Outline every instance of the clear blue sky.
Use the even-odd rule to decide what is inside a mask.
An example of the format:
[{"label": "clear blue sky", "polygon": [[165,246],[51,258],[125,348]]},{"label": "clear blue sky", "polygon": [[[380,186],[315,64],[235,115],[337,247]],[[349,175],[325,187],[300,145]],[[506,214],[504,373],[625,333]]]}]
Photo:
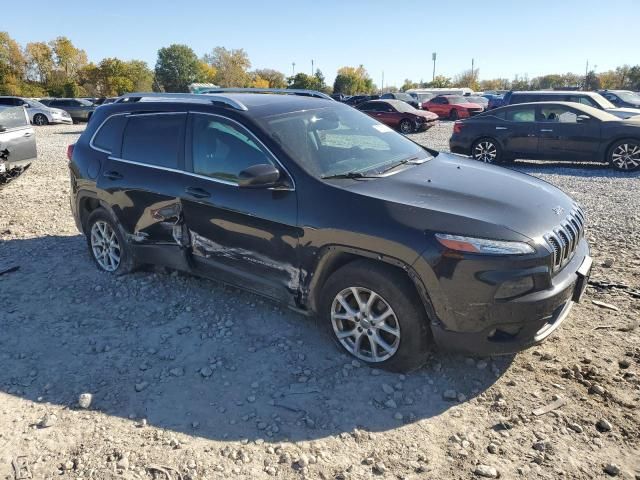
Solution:
[{"label": "clear blue sky", "polygon": [[[405,0],[396,2],[373,0],[299,0],[292,2],[270,0],[190,1],[103,0],[97,5],[87,0],[46,0],[6,1],[2,8],[0,30],[5,30],[22,45],[32,41],[48,41],[60,35],[67,36],[95,62],[107,57],[145,60],[153,69],[158,48],[174,43],[185,43],[201,55],[216,47],[243,48],[248,52],[253,68],[275,68],[290,76],[295,61],[297,71],[311,72],[311,58],[330,84],[340,66],[363,64],[379,86],[383,70],[386,84],[400,86],[405,78],[430,80],[432,73],[431,52],[437,52],[436,74],[451,76],[471,67],[472,57],[483,79],[527,74],[531,77],[547,73],[584,72],[587,59],[599,72],[624,64],[640,64],[640,42],[637,31],[637,21],[640,17],[640,0],[611,0],[605,3],[593,0],[475,1],[450,1]],[[636,25],[627,24],[631,19]]]}]

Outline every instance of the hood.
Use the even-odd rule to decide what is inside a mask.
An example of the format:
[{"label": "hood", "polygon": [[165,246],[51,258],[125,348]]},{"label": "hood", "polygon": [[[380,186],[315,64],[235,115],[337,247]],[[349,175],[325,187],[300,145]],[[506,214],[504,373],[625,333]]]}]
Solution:
[{"label": "hood", "polygon": [[606,110],[607,112],[612,114],[620,118],[626,119],[627,118],[638,115],[640,114],[639,110],[635,108],[611,108]]},{"label": "hood", "polygon": [[455,104],[458,106],[460,106],[466,108],[478,108],[482,109],[485,107],[481,105],[480,104],[468,102],[468,103]]},{"label": "hood", "polygon": [[434,113],[427,110],[419,110],[415,112],[413,112],[413,113],[418,116],[426,118],[428,120],[435,120],[439,118],[437,114]]},{"label": "hood", "polygon": [[[574,201],[562,191],[550,184],[534,177],[508,169],[483,163],[452,154],[440,153],[436,158],[419,165],[410,167],[396,174],[380,179],[358,182],[349,188],[358,193],[381,199],[393,204],[394,216],[403,215],[403,220],[425,230],[437,230],[447,233],[482,236],[489,238],[511,240],[522,240],[521,236],[539,243],[542,237],[560,224],[575,206]],[[407,206],[414,207],[411,212],[407,211]]]}]

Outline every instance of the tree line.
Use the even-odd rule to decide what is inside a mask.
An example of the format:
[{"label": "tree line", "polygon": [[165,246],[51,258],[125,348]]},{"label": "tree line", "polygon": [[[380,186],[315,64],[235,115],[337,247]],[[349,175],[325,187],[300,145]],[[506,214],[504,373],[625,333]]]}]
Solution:
[{"label": "tree line", "polygon": [[[200,58],[188,45],[174,44],[159,49],[153,70],[142,60],[122,60],[114,57],[106,58],[97,63],[89,62],[85,51],[77,47],[67,38],[62,36],[48,42],[31,42],[22,47],[6,32],[0,32],[0,94],[30,97],[45,97],[116,96],[135,91],[187,92],[191,83],[212,83],[222,87],[297,88],[350,95],[375,93],[380,90],[363,66],[346,66],[339,69],[332,85],[328,85],[322,72],[318,68],[313,74],[299,73],[287,77],[284,73],[271,68],[253,69],[246,50],[217,47]],[[465,71],[453,77],[437,76],[430,82],[414,82],[407,79],[401,87],[385,86],[384,91],[406,90],[411,88],[456,87],[468,87],[477,90],[513,89],[520,90],[569,87],[591,89],[603,88],[640,90],[640,65],[632,67],[625,65],[614,70],[598,73],[591,71],[582,76],[570,73],[546,75],[531,79],[517,76],[512,80],[504,78],[479,80],[479,69]]]}]

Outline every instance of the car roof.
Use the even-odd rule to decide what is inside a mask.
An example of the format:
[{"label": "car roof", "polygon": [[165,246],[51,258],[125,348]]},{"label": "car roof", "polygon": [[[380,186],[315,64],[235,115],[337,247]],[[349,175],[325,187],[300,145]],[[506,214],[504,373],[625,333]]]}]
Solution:
[{"label": "car roof", "polygon": [[539,91],[513,91],[512,95],[526,94],[529,95],[564,95],[569,94],[580,95],[593,96],[597,94],[597,92],[590,92],[570,90],[541,90]]}]

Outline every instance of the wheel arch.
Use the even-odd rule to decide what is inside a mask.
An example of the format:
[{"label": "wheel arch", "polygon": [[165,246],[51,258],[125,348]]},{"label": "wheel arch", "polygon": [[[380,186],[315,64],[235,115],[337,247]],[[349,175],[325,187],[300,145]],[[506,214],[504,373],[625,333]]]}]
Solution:
[{"label": "wheel arch", "polygon": [[432,304],[430,297],[424,284],[417,273],[411,266],[396,258],[365,250],[344,246],[333,245],[324,247],[320,250],[314,271],[309,276],[309,280],[303,287],[303,302],[311,312],[317,313],[322,290],[328,278],[335,272],[346,265],[355,261],[366,260],[382,265],[405,275],[413,286],[428,316],[432,320],[436,318],[435,310]]},{"label": "wheel arch", "polygon": [[96,210],[100,208],[104,209],[113,218],[117,218],[115,214],[108,204],[100,199],[92,192],[87,192],[81,193],[79,192],[77,201],[78,217],[83,234],[86,232],[86,222],[90,215]]},{"label": "wheel arch", "polygon": [[617,143],[624,140],[632,140],[636,142],[640,143],[640,136],[638,138],[626,135],[622,135],[617,137],[606,144],[603,154],[604,156],[604,160],[606,163],[610,163],[609,157],[613,146]]}]

